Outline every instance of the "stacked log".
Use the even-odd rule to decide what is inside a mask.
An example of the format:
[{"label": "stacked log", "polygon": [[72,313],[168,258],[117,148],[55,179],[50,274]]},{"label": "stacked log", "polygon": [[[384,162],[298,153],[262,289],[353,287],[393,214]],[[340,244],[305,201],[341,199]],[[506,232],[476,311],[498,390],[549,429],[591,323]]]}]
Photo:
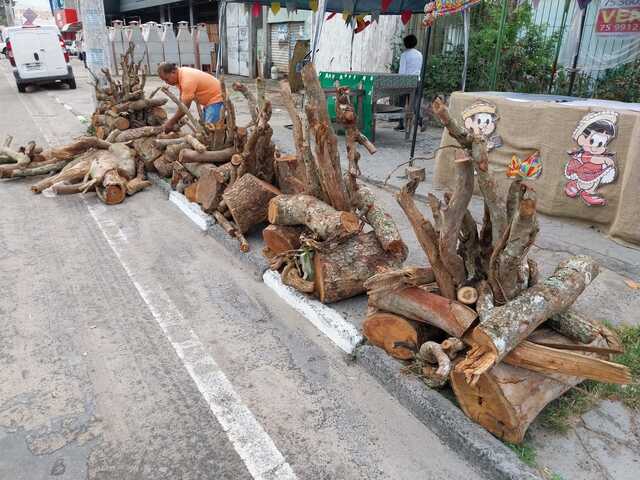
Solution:
[{"label": "stacked log", "polygon": [[119,80],[114,79],[109,69],[102,70],[108,83],[108,86],[101,86],[96,77],[94,85],[97,102],[97,107],[91,119],[91,125],[97,138],[104,140],[122,142],[127,140],[118,138],[123,132],[148,126],[155,127],[161,126],[167,120],[167,113],[163,106],[167,102],[167,98],[146,98],[144,90],[147,76],[146,66],[142,66],[144,57],[137,62],[133,61],[134,44],[130,43],[128,50],[121,57],[119,64],[122,75]]},{"label": "stacked log", "polygon": [[[300,117],[288,83],[283,80],[280,85],[283,101],[292,121],[295,155],[275,155],[275,180],[282,193],[270,200],[267,214],[270,225],[262,232],[265,243],[264,255],[270,260],[272,270],[281,271],[282,282],[305,293],[312,293],[325,303],[332,303],[364,293],[366,281],[380,271],[399,267],[406,258],[407,250],[391,217],[378,205],[373,192],[357,183],[359,154],[356,149],[358,144],[365,146],[370,153],[375,153],[375,148],[357,128],[357,121],[347,88],[338,86],[336,118],[345,128],[350,168],[345,174],[341,171],[337,137],[330,122],[326,100],[313,65],[303,67],[302,75],[308,100],[304,117]],[[260,119],[258,115],[255,120],[259,125]]]},{"label": "stacked log", "polygon": [[185,113],[187,127],[192,131],[188,134],[178,134],[158,135],[153,143],[155,151],[148,159],[152,166],[160,175],[171,178],[172,187],[200,205],[204,211],[212,215],[216,222],[232,236],[238,239],[241,251],[248,251],[249,245],[244,235],[267,220],[267,208],[270,200],[282,193],[276,185],[274,162],[276,148],[272,141],[273,132],[269,124],[272,111],[270,102],[259,93],[260,102],[246,86],[238,83],[233,85],[233,89],[242,93],[249,102],[252,120],[246,127],[237,126],[234,105],[228,97],[225,82],[221,80],[224,104],[223,117],[217,124],[209,124],[191,114],[185,105],[168,90],[163,88],[164,93]]},{"label": "stacked log", "polygon": [[[561,262],[550,278],[539,280],[537,265],[528,252],[538,233],[534,190],[518,179],[514,180],[505,198],[501,198],[496,189],[496,180],[488,170],[487,140],[464,129],[451,117],[445,104],[436,98],[432,110],[459,145],[456,157],[456,181],[454,191],[439,199],[430,194],[428,198],[434,221],[428,221],[416,207],[413,196],[420,178],[411,179],[396,196],[431,264],[428,270],[417,268],[383,272],[365,282],[369,297],[369,314],[363,324],[364,334],[372,344],[382,348],[395,358],[412,361],[411,370],[418,373],[430,387],[440,387],[450,381],[461,407],[467,415],[498,437],[510,442],[520,443],[529,425],[547,404],[585,379],[621,384],[631,383],[630,369],[610,361],[611,355],[621,351],[621,344],[613,332],[571,310],[571,306],[598,274],[598,265],[588,256],[575,256]],[[480,231],[468,209],[476,180],[484,199],[485,213]],[[432,338],[420,338],[415,325],[430,326]],[[351,168],[357,169],[357,162],[351,162]]]}]

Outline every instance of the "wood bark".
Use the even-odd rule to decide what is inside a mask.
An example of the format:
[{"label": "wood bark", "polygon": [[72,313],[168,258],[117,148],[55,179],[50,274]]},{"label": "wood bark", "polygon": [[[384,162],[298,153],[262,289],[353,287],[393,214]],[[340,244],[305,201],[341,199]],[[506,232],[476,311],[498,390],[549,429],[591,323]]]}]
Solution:
[{"label": "wood bark", "polygon": [[285,194],[296,194],[303,193],[307,190],[304,181],[299,174],[300,169],[299,168],[297,156],[289,155],[284,155],[275,157],[275,170],[277,183],[280,190]]},{"label": "wood bark", "polygon": [[322,240],[350,235],[359,231],[359,222],[357,216],[351,212],[338,211],[320,200],[309,195],[299,194],[297,195],[281,195],[271,200],[268,209],[268,219],[270,223],[278,225],[305,225]]},{"label": "wood bark", "polygon": [[456,298],[456,293],[455,282],[441,260],[439,252],[437,234],[431,223],[427,221],[417,207],[413,198],[418,182],[414,180],[407,183],[396,196],[397,200],[411,224],[417,239],[429,259],[432,268],[439,288],[442,295],[447,298],[452,300]]},{"label": "wood bark", "polygon": [[395,255],[402,261],[406,260],[408,253],[408,249],[401,237],[395,222],[389,214],[377,204],[375,196],[369,188],[360,185],[355,195],[356,206],[365,217],[375,233],[383,249]]},{"label": "wood bark", "polygon": [[464,361],[460,362],[456,368],[465,373],[469,381],[475,381],[483,373],[498,363],[523,340],[527,337],[541,324],[553,315],[563,312],[572,305],[585,288],[598,275],[599,269],[594,260],[586,256],[575,256],[561,263],[553,275],[535,286],[528,289],[518,297],[504,305],[491,309],[483,322],[471,331],[469,341],[473,346]]},{"label": "wood bark", "polygon": [[244,96],[247,101],[250,115],[251,115],[252,123],[257,123],[257,101],[255,95],[249,90],[247,86],[239,82],[235,82],[232,86],[232,90],[239,92]]},{"label": "wood bark", "polygon": [[[214,210],[218,208],[218,205],[222,199],[222,195],[226,186],[225,182],[220,182],[219,177],[215,171],[215,167],[207,164],[196,164],[210,167],[201,171],[197,181],[196,202],[200,204],[205,212],[211,213]],[[189,165],[197,165],[195,164],[186,164]]]},{"label": "wood bark", "polygon": [[370,232],[358,235],[342,242],[327,251],[316,251],[314,258],[316,293],[322,303],[330,303],[355,296],[365,292],[364,282],[379,270],[399,267],[400,263],[396,257],[385,252],[381,247],[374,233]]},{"label": "wood bark", "polygon": [[147,126],[143,127],[131,129],[121,132],[116,138],[116,142],[121,143],[127,142],[138,138],[145,137],[155,136],[163,131],[161,126]]},{"label": "wood bark", "polygon": [[592,321],[571,309],[554,315],[547,320],[544,325],[549,327],[570,339],[582,343],[587,344],[593,342],[597,336],[602,334],[603,326]]},{"label": "wood bark", "polygon": [[[467,382],[465,376],[456,365],[450,377],[451,384],[459,404],[467,415],[499,438],[512,443],[521,443],[528,427],[547,404],[557,398],[576,385],[582,382],[584,378],[554,373],[539,373],[502,362],[480,375],[478,381],[471,384]],[[572,343],[559,335],[555,335],[554,343]],[[599,338],[590,345],[603,347],[607,342]]]},{"label": "wood bark", "polygon": [[295,226],[269,225],[263,231],[263,238],[266,246],[272,254],[277,255],[281,253],[293,250],[297,250],[301,246],[300,238],[303,228]]},{"label": "wood bark", "polygon": [[182,163],[219,163],[219,164],[228,162],[235,153],[237,153],[234,147],[229,147],[223,150],[199,152],[188,148],[181,151],[179,161]]},{"label": "wood bark", "polygon": [[342,177],[340,163],[337,138],[331,124],[327,109],[326,99],[318,78],[314,65],[310,63],[304,66],[302,70],[302,76],[308,101],[306,112],[310,128],[313,133],[315,142],[315,156],[316,168],[322,188],[331,205],[338,210],[349,211],[351,203],[349,199],[346,187]]},{"label": "wood bark", "polygon": [[411,287],[419,286],[435,282],[435,277],[430,267],[405,267],[405,268],[377,273],[373,276],[365,281],[364,285],[368,295],[372,295],[383,294],[390,291],[396,291]]},{"label": "wood bark", "polygon": [[273,186],[261,180],[249,173],[241,177],[230,187],[223,193],[223,198],[231,213],[235,222],[241,233],[246,233],[254,226],[266,220],[269,206],[269,201],[280,194],[279,190]]},{"label": "wood bark", "polygon": [[394,313],[416,321],[424,322],[437,327],[455,337],[462,337],[472,325],[477,316],[475,311],[462,304],[433,293],[428,292],[419,287],[411,287],[401,290],[384,292],[378,295],[369,295],[369,304],[379,309]]}]

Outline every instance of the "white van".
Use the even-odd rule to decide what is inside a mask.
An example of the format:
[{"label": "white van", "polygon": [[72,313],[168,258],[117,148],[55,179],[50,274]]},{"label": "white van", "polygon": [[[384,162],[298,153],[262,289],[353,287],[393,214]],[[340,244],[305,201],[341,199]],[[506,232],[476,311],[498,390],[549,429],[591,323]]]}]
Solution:
[{"label": "white van", "polygon": [[58,82],[67,83],[71,89],[76,89],[76,84],[72,69],[69,63],[69,55],[56,26],[22,26],[7,28],[4,33],[6,40],[7,55],[12,65],[17,87],[20,92],[25,92],[27,84],[44,84]]}]

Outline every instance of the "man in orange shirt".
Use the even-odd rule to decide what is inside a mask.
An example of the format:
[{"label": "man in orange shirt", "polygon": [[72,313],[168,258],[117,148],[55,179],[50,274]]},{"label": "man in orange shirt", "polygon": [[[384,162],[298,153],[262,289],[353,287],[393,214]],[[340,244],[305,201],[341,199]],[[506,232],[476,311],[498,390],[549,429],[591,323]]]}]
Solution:
[{"label": "man in orange shirt", "polygon": [[[158,73],[161,79],[170,85],[175,86],[177,85],[180,91],[180,100],[189,108],[194,100],[202,106],[204,119],[205,123],[217,123],[220,119],[223,105],[223,101],[220,81],[213,76],[199,70],[187,67],[177,67],[176,64],[164,62],[158,66]],[[173,130],[175,126],[184,115],[183,111],[179,110],[164,124],[164,131],[168,133]]]}]

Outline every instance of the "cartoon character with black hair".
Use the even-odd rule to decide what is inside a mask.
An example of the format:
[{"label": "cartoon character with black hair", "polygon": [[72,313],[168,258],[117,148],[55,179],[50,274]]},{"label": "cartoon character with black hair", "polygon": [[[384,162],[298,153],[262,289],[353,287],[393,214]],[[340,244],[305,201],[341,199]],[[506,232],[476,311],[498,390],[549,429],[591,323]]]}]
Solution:
[{"label": "cartoon character with black hair", "polygon": [[596,192],[600,185],[612,183],[616,179],[615,153],[607,151],[608,144],[616,137],[617,131],[616,127],[618,114],[612,111],[602,111],[586,114],[578,124],[572,136],[579,148],[568,152],[570,158],[565,167],[565,177],[569,180],[566,184],[564,191],[570,197],[574,198],[579,196],[588,206],[604,206],[608,201]]},{"label": "cartoon character with black hair", "polygon": [[500,135],[493,135],[497,127],[496,123],[498,119],[497,108],[493,105],[486,102],[476,102],[464,110],[462,114],[465,128],[477,136],[481,136],[487,139],[487,149],[490,151],[503,145]]}]

